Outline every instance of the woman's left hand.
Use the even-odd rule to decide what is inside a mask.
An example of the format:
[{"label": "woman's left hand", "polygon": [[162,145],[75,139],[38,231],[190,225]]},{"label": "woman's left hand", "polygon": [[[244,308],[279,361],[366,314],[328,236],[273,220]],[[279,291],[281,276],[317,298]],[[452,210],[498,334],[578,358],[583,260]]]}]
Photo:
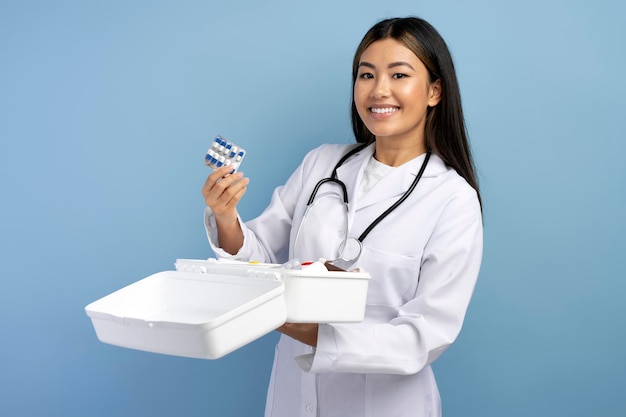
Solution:
[{"label": "woman's left hand", "polygon": [[293,338],[294,339],[311,346],[315,347],[317,346],[318,324],[316,323],[286,323],[276,330],[282,333]]}]

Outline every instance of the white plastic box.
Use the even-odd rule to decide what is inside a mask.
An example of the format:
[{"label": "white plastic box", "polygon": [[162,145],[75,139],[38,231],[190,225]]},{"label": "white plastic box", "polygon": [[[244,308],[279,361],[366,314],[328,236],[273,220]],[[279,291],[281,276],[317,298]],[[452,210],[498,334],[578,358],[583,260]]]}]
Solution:
[{"label": "white plastic box", "polygon": [[119,346],[158,353],[206,359],[217,359],[253,341],[277,328],[285,322],[357,322],[363,320],[369,277],[365,272],[343,272],[327,271],[322,264],[300,269],[285,268],[279,265],[222,262],[214,260],[191,260],[179,259],[176,263],[176,271],[159,272],[121,289],[94,302],[85,307],[100,341]]}]

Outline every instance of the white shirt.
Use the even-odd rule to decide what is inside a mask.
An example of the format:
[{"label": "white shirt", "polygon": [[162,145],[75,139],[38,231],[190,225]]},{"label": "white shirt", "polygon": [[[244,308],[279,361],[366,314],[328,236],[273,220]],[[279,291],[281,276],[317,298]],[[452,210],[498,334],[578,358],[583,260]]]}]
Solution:
[{"label": "white shirt", "polygon": [[[267,400],[266,417],[318,416],[323,417],[437,417],[441,415],[440,398],[430,364],[454,341],[460,331],[479,271],[482,254],[482,215],[475,191],[436,155],[432,155],[423,177],[410,197],[374,228],[364,241],[362,255],[351,267],[364,269],[371,274],[364,322],[358,323],[320,324],[316,349],[282,335],[277,346]],[[303,259],[293,249],[294,238],[312,190],[318,181],[329,176],[339,158],[350,149],[350,145],[324,145],[310,152],[285,184],[275,190],[269,207],[257,218],[242,225],[245,243],[234,259],[281,263],[294,258]],[[365,168],[373,152],[373,144],[347,160],[337,171],[338,176],[346,185],[349,197],[349,234],[358,236],[369,224],[400,197],[412,182],[424,159],[424,154],[384,175],[367,193],[357,197]],[[206,210],[205,222],[208,236],[217,256],[231,257],[215,245],[215,225],[210,210]],[[322,253],[327,249],[322,235],[307,236],[313,248]]]},{"label": "white shirt", "polygon": [[385,176],[395,169],[392,167],[382,163],[375,159],[373,154],[368,161],[367,165],[364,171],[362,179],[360,183],[359,190],[357,197],[359,199],[369,191]]}]

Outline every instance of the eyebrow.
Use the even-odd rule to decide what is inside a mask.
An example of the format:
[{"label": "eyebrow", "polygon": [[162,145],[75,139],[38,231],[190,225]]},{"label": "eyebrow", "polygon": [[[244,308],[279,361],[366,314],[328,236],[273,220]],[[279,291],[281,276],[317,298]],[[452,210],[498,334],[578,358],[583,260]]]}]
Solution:
[{"label": "eyebrow", "polygon": [[[415,69],[407,62],[403,61],[399,61],[395,62],[389,63],[387,67],[391,69],[392,68],[400,66],[406,66],[413,70]],[[367,67],[373,69],[377,68],[372,64],[368,62],[360,62],[358,66],[359,67]]]}]

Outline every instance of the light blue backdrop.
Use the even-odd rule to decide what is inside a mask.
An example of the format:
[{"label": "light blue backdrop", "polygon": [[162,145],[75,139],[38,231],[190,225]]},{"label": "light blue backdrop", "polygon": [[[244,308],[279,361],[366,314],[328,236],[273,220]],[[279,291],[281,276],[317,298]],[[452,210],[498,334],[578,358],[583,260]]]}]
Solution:
[{"label": "light blue backdrop", "polygon": [[249,220],[267,204],[272,189],[284,181],[307,150],[323,142],[351,142],[348,112],[352,53],[366,29],[382,17],[413,14],[428,18],[447,39],[458,68],[468,124],[480,174],[485,206],[485,254],[481,277],[460,339],[435,365],[447,416],[506,417],[549,416],[614,417],[626,415],[626,333],[625,329],[626,179],[624,120],[626,9],[622,1],[572,2],[549,0],[519,2],[455,1],[223,1],[1,1],[0,10],[0,416],[261,416],[276,334],[272,334],[218,361],[193,360],[128,350],[99,343],[83,309],[86,304],[151,273],[172,268],[177,257],[205,258],[212,256],[200,221],[204,205],[199,190],[208,172],[200,160],[214,135],[219,133],[248,147],[244,171],[252,180],[240,212]]}]

